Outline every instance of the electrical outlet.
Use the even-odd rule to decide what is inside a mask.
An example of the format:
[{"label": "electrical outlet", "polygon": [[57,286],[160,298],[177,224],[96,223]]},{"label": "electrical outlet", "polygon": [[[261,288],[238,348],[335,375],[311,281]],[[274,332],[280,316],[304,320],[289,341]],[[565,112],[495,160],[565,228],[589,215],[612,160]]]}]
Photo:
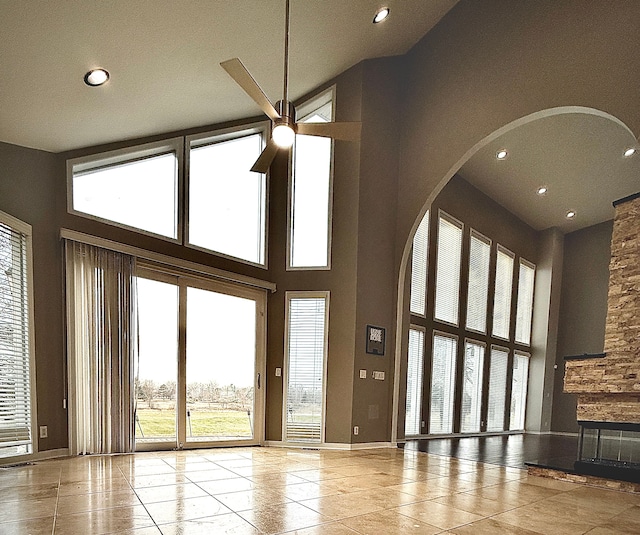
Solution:
[{"label": "electrical outlet", "polygon": [[360,434],[359,433],[359,426],[354,426],[353,430],[353,434],[356,435]]},{"label": "electrical outlet", "polygon": [[359,372],[359,378],[362,379],[366,379],[367,377],[367,370],[365,369],[361,369]]},{"label": "electrical outlet", "polygon": [[48,438],[48,427],[45,425],[39,427],[39,436],[41,439]]},{"label": "electrical outlet", "polygon": [[376,380],[384,380],[385,376],[385,372],[383,371],[373,371],[373,378]]}]

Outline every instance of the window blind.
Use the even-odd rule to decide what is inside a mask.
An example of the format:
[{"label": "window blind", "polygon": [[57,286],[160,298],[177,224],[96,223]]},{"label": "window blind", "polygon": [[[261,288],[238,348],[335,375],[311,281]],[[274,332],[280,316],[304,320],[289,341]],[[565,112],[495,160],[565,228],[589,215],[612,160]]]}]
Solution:
[{"label": "window blind", "polygon": [[439,216],[435,298],[435,319],[458,325],[460,275],[462,236],[462,223],[456,222],[450,217]]},{"label": "window blind", "polygon": [[489,373],[489,383],[487,413],[487,427],[487,432],[504,431],[504,423],[507,381],[508,349],[502,348],[494,345],[491,349]]},{"label": "window blind", "polygon": [[461,417],[461,432],[466,433],[479,432],[481,429],[481,411],[482,383],[484,359],[485,347],[483,343],[472,341],[465,341],[465,347],[462,392]]},{"label": "window blind", "polygon": [[489,277],[489,269],[491,246],[491,241],[472,230],[470,238],[469,269],[466,323],[466,328],[472,330],[484,333],[486,332],[486,323]]},{"label": "window blind", "polygon": [[534,281],[535,271],[535,267],[521,259],[519,265],[518,293],[517,300],[516,325],[515,338],[516,342],[529,345],[531,336],[531,327],[533,307]]},{"label": "window blind", "polygon": [[324,368],[326,341],[327,298],[323,297],[289,297],[288,302],[287,363],[285,415],[284,424],[284,441],[321,443],[322,433],[324,389]]},{"label": "window blind", "polygon": [[444,434],[453,432],[453,416],[455,385],[455,370],[457,346],[457,338],[441,334],[434,333],[433,342],[432,367],[431,396],[429,430],[430,434]]},{"label": "window blind", "polygon": [[497,252],[495,286],[494,300],[493,321],[493,327],[492,332],[494,336],[505,339],[509,338],[510,319],[512,291],[513,265],[514,261],[512,253],[499,246]]},{"label": "window blind", "polygon": [[405,435],[416,435],[420,434],[421,428],[421,417],[423,370],[424,348],[424,331],[418,329],[410,328],[409,333],[408,359],[407,376],[406,410],[405,419]]},{"label": "window blind", "polygon": [[411,289],[410,294],[410,310],[412,313],[425,316],[425,308],[427,277],[429,218],[429,211],[427,211],[420,223],[413,238],[412,261]]},{"label": "window blind", "polygon": [[31,418],[30,347],[28,278],[27,257],[29,243],[27,234],[0,221],[0,457],[32,453]]},{"label": "window blind", "polygon": [[510,430],[524,430],[525,424],[525,419],[529,358],[528,354],[519,352],[515,352],[513,365],[512,388],[510,415]]}]

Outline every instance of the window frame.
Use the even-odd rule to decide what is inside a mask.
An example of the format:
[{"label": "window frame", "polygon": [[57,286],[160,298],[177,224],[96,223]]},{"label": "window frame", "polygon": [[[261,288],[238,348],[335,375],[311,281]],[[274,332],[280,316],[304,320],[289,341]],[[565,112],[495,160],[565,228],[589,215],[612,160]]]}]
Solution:
[{"label": "window frame", "polygon": [[[494,278],[493,291],[493,298],[491,322],[491,332],[490,336],[500,341],[509,343],[513,342],[511,335],[512,322],[515,330],[515,324],[513,315],[514,293],[514,278],[516,259],[515,253],[498,243],[496,246],[495,263],[493,278]],[[501,252],[511,258],[512,262],[510,281],[509,302],[509,318],[507,322],[508,331],[506,337],[501,336],[495,333],[496,294],[498,265],[498,256]]]},{"label": "window frame", "polygon": [[[300,444],[309,445],[326,443],[326,417],[327,395],[327,373],[329,330],[330,312],[330,291],[289,291],[285,292],[285,313],[284,340],[282,400],[282,416],[281,439],[284,444]],[[320,442],[294,441],[290,441],[286,439],[288,385],[289,363],[289,356],[290,308],[289,304],[292,299],[303,299],[306,298],[325,298],[323,353],[323,377],[321,411],[322,411],[321,419]]]},{"label": "window frame", "polygon": [[[505,424],[505,419],[510,409],[510,398],[509,401],[509,406],[507,406],[507,394],[510,387],[509,384],[510,375],[509,364],[512,351],[507,347],[496,344],[491,344],[489,354],[488,376],[487,385],[487,401],[485,423],[485,431],[488,433],[503,433],[507,431]],[[505,364],[504,383],[504,396],[502,400],[502,428],[498,430],[489,429],[489,408],[491,392],[491,373],[493,362],[493,351],[504,353],[506,360]]]},{"label": "window frame", "polygon": [[264,201],[262,254],[264,263],[255,262],[190,243],[189,238],[190,214],[189,200],[191,171],[190,164],[190,152],[192,148],[199,148],[256,134],[260,134],[262,138],[262,151],[266,147],[267,139],[270,133],[270,121],[260,121],[243,125],[186,136],[184,144],[184,158],[186,174],[184,189],[184,198],[182,202],[183,210],[183,245],[187,248],[200,251],[236,262],[267,270],[269,257],[269,194],[270,172],[263,174],[264,186],[262,194]]},{"label": "window frame", "polygon": [[[489,303],[491,284],[492,247],[493,243],[490,238],[470,227],[469,240],[469,263],[467,275],[466,304],[464,328],[468,332],[484,335],[488,335]],[[489,259],[487,267],[487,275],[485,301],[485,307],[484,330],[478,330],[468,326],[469,319],[469,307],[471,260],[471,243],[474,238],[484,243],[489,246]]]},{"label": "window frame", "polygon": [[[510,389],[511,391],[509,402],[509,422],[508,431],[513,432],[526,432],[526,423],[527,409],[529,390],[529,379],[531,367],[531,354],[528,352],[515,349],[513,352],[513,356],[510,373],[507,374],[511,381]],[[522,427],[514,428],[511,418],[511,408],[513,404],[513,398],[514,394],[513,387],[513,380],[515,368],[515,362],[518,357],[523,357],[526,359],[527,367],[527,371],[524,383],[525,390],[524,391],[524,395],[522,401]]]},{"label": "window frame", "polygon": [[[460,347],[460,340],[457,335],[444,331],[433,329],[431,337],[430,371],[429,392],[429,411],[428,428],[427,430],[429,435],[444,436],[455,434],[456,424],[456,399],[458,391],[458,385],[457,376],[459,369],[458,359]],[[451,413],[450,416],[451,430],[440,433],[433,433],[431,424],[432,414],[433,384],[434,354],[435,340],[437,336],[454,340],[455,342],[455,348],[453,356],[452,383]]]},{"label": "window frame", "polygon": [[[334,138],[329,138],[331,143],[327,215],[327,264],[323,266],[292,266],[293,247],[294,199],[295,159],[295,142],[289,154],[288,165],[287,220],[286,261],[286,271],[330,271],[332,267],[332,246],[334,179],[335,149],[335,142]],[[313,112],[329,102],[332,102],[331,121],[335,121],[335,104],[336,86],[333,85],[296,107],[297,121]]]},{"label": "window frame", "polygon": [[34,298],[34,273],[33,250],[33,233],[31,225],[18,219],[11,215],[0,210],[0,222],[25,236],[25,261],[27,301],[27,328],[29,333],[27,350],[28,354],[30,398],[30,417],[31,449],[30,453],[0,457],[0,465],[18,462],[24,459],[29,459],[38,453],[39,449],[37,411],[37,391],[36,376],[35,343]]},{"label": "window frame", "polygon": [[[518,258],[518,281],[516,301],[516,311],[514,337],[514,343],[529,348],[531,347],[531,342],[533,326],[533,314],[535,302],[535,288],[537,272],[536,265],[521,257]],[[518,323],[520,298],[521,270],[522,266],[531,269],[533,272],[531,291],[531,308],[528,314],[528,324],[529,322],[528,338],[528,342],[518,340]]]},{"label": "window frame", "polygon": [[[412,242],[411,264],[412,268],[409,295],[409,302],[410,314],[422,318],[426,318],[427,306],[427,293],[429,281],[429,259],[430,229],[430,219],[431,211],[429,208],[422,217],[416,229]],[[423,224],[426,237],[424,251],[424,258],[417,259],[417,261],[424,264],[424,277],[419,281],[420,285],[424,284],[423,290],[423,294],[420,298],[422,302],[422,312],[417,312],[411,309],[413,303],[414,289],[418,284],[414,284],[416,272],[413,268],[416,263],[416,238]]]},{"label": "window frame", "polygon": [[411,324],[409,328],[409,336],[407,339],[407,377],[409,369],[408,363],[409,359],[409,351],[411,330],[422,334],[422,343],[419,368],[421,373],[420,372],[419,380],[420,386],[416,389],[418,401],[417,407],[418,423],[418,432],[415,434],[407,435],[407,415],[406,404],[408,396],[408,387],[405,393],[405,436],[421,436],[423,429],[423,414],[425,378],[424,369],[425,371],[425,358],[426,354],[425,347],[425,343],[427,339],[427,329],[423,326]]},{"label": "window frame", "polygon": [[[469,337],[464,338],[461,366],[462,364],[462,377],[460,387],[460,394],[461,398],[460,407],[460,434],[477,434],[483,431],[483,413],[485,409],[484,397],[485,377],[485,370],[487,358],[487,342]],[[464,374],[467,354],[466,350],[468,345],[473,345],[482,348],[481,361],[479,367],[479,377],[480,381],[476,388],[480,398],[477,401],[479,406],[478,413],[478,430],[463,430],[463,414],[462,414],[464,402],[463,398],[465,391],[465,379]]]},{"label": "window frame", "polygon": [[[67,188],[67,212],[72,215],[95,221],[173,243],[183,244],[184,216],[182,218],[184,203],[184,137],[176,137],[150,143],[130,146],[119,149],[96,153],[66,160]],[[176,159],[176,174],[175,193],[176,203],[174,215],[176,223],[176,238],[170,237],[81,211],[75,209],[73,203],[73,186],[74,174],[105,169],[123,164],[136,162],[170,153],[175,153]]]},{"label": "window frame", "polygon": [[[464,239],[465,226],[463,222],[452,216],[443,210],[439,208],[437,222],[437,236],[435,242],[436,251],[435,255],[434,284],[433,313],[433,321],[439,323],[456,327],[460,327],[460,291],[463,280],[462,278]],[[438,268],[440,248],[440,222],[441,218],[460,229],[460,244],[459,253],[457,305],[456,323],[454,323],[437,317],[438,277]]]}]

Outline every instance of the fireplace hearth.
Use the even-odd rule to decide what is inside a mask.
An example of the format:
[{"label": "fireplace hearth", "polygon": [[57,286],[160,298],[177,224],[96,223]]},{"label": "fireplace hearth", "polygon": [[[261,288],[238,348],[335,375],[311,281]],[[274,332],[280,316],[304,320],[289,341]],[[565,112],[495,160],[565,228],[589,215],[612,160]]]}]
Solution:
[{"label": "fireplace hearth", "polygon": [[581,421],[578,448],[578,457],[574,466],[577,473],[586,474],[603,478],[640,483],[640,424],[615,422],[605,422]]}]

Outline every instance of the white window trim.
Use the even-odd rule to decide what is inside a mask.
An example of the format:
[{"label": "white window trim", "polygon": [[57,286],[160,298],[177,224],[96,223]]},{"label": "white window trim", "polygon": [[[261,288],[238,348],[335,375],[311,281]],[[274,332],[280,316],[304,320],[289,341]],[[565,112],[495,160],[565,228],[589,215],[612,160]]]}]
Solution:
[{"label": "white window trim", "polygon": [[32,237],[32,226],[0,210],[0,222],[19,232],[23,233],[26,237],[26,256],[28,323],[29,335],[29,345],[28,349],[29,355],[30,404],[31,416],[31,453],[26,455],[22,455],[0,458],[0,465],[30,459],[36,456],[39,450],[39,438],[37,416],[36,383],[35,340],[34,301],[34,281]]},{"label": "white window trim", "polygon": [[[298,444],[286,440],[287,402],[288,388],[289,350],[289,300],[296,298],[325,298],[325,304],[324,347],[323,350],[323,369],[321,435],[320,444],[326,444],[326,412],[327,390],[327,373],[330,302],[330,291],[287,291],[285,294],[285,330],[283,370],[282,426],[281,431],[281,438],[284,444]],[[311,443],[301,442],[299,444],[308,445]]]},{"label": "white window trim", "polygon": [[[440,209],[438,211],[438,218],[436,241],[435,267],[434,272],[434,293],[433,316],[434,322],[440,323],[446,325],[450,325],[456,327],[460,327],[460,294],[461,286],[464,281],[462,279],[462,268],[464,241],[464,236],[465,226],[463,222]],[[436,304],[437,292],[438,270],[439,240],[439,224],[440,218],[447,220],[449,223],[459,227],[461,231],[460,252],[460,270],[458,274],[459,279],[458,286],[458,307],[457,322],[453,323],[442,319],[436,318]]]},{"label": "white window trim", "polygon": [[[431,233],[431,210],[429,207],[420,219],[412,240],[414,240],[421,223],[424,219],[426,217],[427,240],[425,256],[425,272],[424,283],[425,295],[423,296],[424,300],[424,307],[422,313],[413,311],[411,309],[411,290],[413,278],[413,270],[411,276],[409,294],[410,315],[427,319],[427,296],[429,284],[429,264],[430,260],[429,253],[429,246],[432,238]],[[412,266],[414,255],[414,250],[412,246],[412,251],[410,261]]]},{"label": "white window trim", "polygon": [[[492,240],[488,237],[472,228],[470,228],[469,241],[469,255],[468,262],[470,265],[471,257],[470,249],[471,247],[471,237],[475,238],[489,245],[489,261],[488,278],[487,295],[485,296],[487,307],[485,313],[486,314],[485,321],[485,330],[480,330],[474,329],[467,326],[468,310],[465,310],[465,331],[486,335],[488,331],[488,322],[489,306],[490,288],[489,284],[491,277],[490,266],[491,268],[491,254]],[[467,308],[468,306],[468,298],[469,292],[468,288],[469,282],[469,274],[467,277]],[[470,274],[470,269],[468,271]]]},{"label": "white window trim", "polygon": [[236,262],[268,270],[269,234],[269,190],[270,174],[266,173],[264,190],[263,195],[265,199],[264,208],[264,242],[263,247],[264,263],[254,262],[189,243],[189,198],[190,176],[190,149],[222,142],[255,134],[262,134],[262,150],[264,150],[270,130],[270,121],[262,121],[248,124],[186,136],[184,153],[186,173],[185,197],[182,203],[184,212],[184,247],[191,249],[201,251],[218,257],[232,260]]},{"label": "white window trim", "polygon": [[[331,138],[330,170],[328,200],[328,215],[327,230],[328,234],[327,245],[327,266],[310,266],[296,267],[291,265],[292,249],[292,235],[293,185],[294,172],[293,165],[293,156],[295,147],[289,152],[288,167],[288,189],[287,212],[287,231],[286,254],[286,271],[330,271],[332,267],[332,233],[333,211],[334,176],[334,168],[335,140]],[[297,116],[302,117],[332,100],[332,114],[331,121],[335,121],[335,100],[336,86],[334,85],[296,107]]]},{"label": "white window trim", "polygon": [[[66,164],[67,182],[67,210],[69,214],[96,221],[120,228],[174,243],[182,244],[183,226],[182,208],[185,202],[182,196],[184,179],[183,170],[184,138],[178,137],[151,143],[127,147],[120,149],[84,156],[67,160]],[[162,155],[175,152],[177,172],[176,194],[177,202],[175,217],[177,222],[177,238],[173,238],[90,214],[73,209],[73,178],[74,172],[82,172],[104,168],[123,163],[135,161],[150,157]]]},{"label": "white window trim", "polygon": [[535,304],[535,289],[537,274],[537,270],[535,264],[519,256],[518,269],[518,285],[517,290],[519,290],[519,286],[520,282],[519,277],[519,268],[521,264],[533,270],[533,279],[532,288],[533,286],[532,302],[531,317],[530,322],[529,343],[521,342],[516,339],[517,327],[517,305],[519,297],[520,296],[516,295],[516,330],[514,333],[514,343],[523,347],[530,348],[532,344],[533,324],[533,312]]},{"label": "white window trim", "polygon": [[[496,260],[494,274],[493,298],[492,315],[491,320],[492,326],[490,335],[493,339],[510,342],[512,341],[511,335],[511,328],[512,324],[515,320],[512,313],[513,312],[512,308],[514,297],[513,272],[514,271],[516,255],[511,251],[505,247],[499,244],[496,244]],[[510,306],[508,332],[506,338],[495,334],[493,329],[493,325],[495,317],[495,282],[497,270],[497,257],[499,251],[511,257],[513,262],[511,277]]]},{"label": "white window trim", "polygon": [[455,429],[455,420],[456,416],[455,405],[455,400],[458,389],[457,380],[457,375],[459,370],[458,359],[458,353],[460,348],[459,344],[460,340],[458,335],[453,334],[443,331],[433,329],[431,336],[430,380],[429,381],[429,419],[428,434],[440,437],[448,435],[453,433],[433,433],[430,427],[433,383],[433,365],[435,338],[437,336],[453,339],[456,343],[456,352],[453,361],[454,369],[453,392],[452,419],[452,429]]},{"label": "white window trim", "polygon": [[[480,379],[481,379],[479,387],[480,397],[480,431],[463,432],[460,428],[460,434],[475,434],[483,432],[482,412],[484,408],[483,399],[483,394],[485,386],[485,381],[486,377],[484,372],[487,359],[487,342],[468,337],[465,337],[464,342],[464,349],[462,362],[462,366],[464,367],[466,356],[466,350],[467,344],[479,346],[483,348],[482,359],[482,364],[480,374]],[[461,395],[464,395],[464,378],[463,376],[461,386]],[[462,416],[462,405],[460,408],[460,416]],[[488,389],[488,383],[486,385]]]},{"label": "white window trim", "polygon": [[[509,422],[509,431],[526,431],[526,421],[528,404],[529,392],[529,384],[531,369],[531,353],[525,351],[517,350],[513,350],[514,361],[516,356],[522,356],[528,358],[527,367],[527,374],[525,383],[526,389],[523,404],[524,409],[523,414],[523,428],[516,430],[511,430],[511,422]],[[514,367],[512,362],[511,371],[511,382],[513,382],[513,371]],[[511,398],[513,397],[513,391],[511,394]],[[512,403],[510,398],[509,403]]]},{"label": "white window trim", "polygon": [[[406,430],[406,402],[407,394],[405,390],[405,436],[420,436],[424,430],[423,421],[426,426],[426,421],[422,419],[424,416],[422,409],[424,402],[424,396],[425,386],[424,375],[425,363],[427,335],[427,328],[423,326],[415,324],[410,324],[409,328],[409,332],[412,330],[422,332],[423,336],[422,359],[422,376],[420,380],[421,386],[419,394],[420,400],[420,407],[419,411],[420,417],[420,421],[419,430],[417,435],[407,435]],[[408,362],[408,354],[409,348],[407,344],[407,364]],[[409,337],[407,337],[408,342]]]}]

